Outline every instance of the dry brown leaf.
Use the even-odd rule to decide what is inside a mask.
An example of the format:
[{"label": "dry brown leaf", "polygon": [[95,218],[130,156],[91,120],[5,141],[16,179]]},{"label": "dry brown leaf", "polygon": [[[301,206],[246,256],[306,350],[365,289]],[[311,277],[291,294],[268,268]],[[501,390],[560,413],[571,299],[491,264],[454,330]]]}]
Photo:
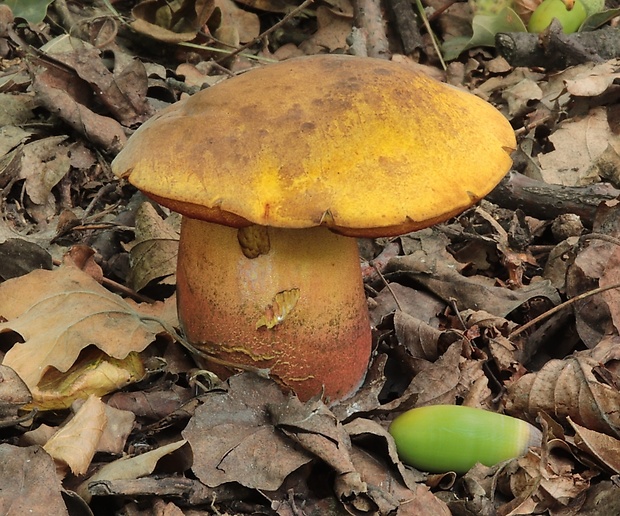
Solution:
[{"label": "dry brown leaf", "polygon": [[95,260],[96,251],[92,248],[82,244],[78,244],[71,247],[64,255],[62,260],[64,265],[74,266],[85,272],[95,279],[98,283],[102,283],[104,276],[102,268]]},{"label": "dry brown leaf", "polygon": [[[444,354],[436,361],[428,364],[415,376],[403,398],[411,393],[417,393],[417,401],[416,406],[421,406],[437,404],[455,404],[456,398],[469,390],[470,385],[463,385],[462,376],[462,369],[466,364],[467,360],[462,355],[463,344],[459,341],[452,344]],[[481,364],[476,365],[480,368]]]},{"label": "dry brown leaf", "polygon": [[97,114],[71,95],[73,88],[68,86],[67,82],[77,82],[74,76],[66,77],[65,75],[55,76],[56,68],[51,68],[47,70],[37,70],[33,72],[33,87],[38,101],[48,110],[56,114],[76,131],[107,152],[118,153],[123,146],[127,138],[121,125],[115,119]]},{"label": "dry brown leaf", "polygon": [[348,423],[344,424],[344,428],[351,438],[354,444],[354,449],[358,445],[362,446],[371,438],[376,441],[381,442],[380,448],[387,448],[387,454],[391,462],[395,465],[400,477],[400,481],[410,490],[415,491],[415,487],[426,480],[428,476],[427,474],[411,468],[406,467],[399,459],[396,447],[394,440],[387,430],[377,422],[373,420],[359,417]]},{"label": "dry brown leaf", "polygon": [[52,368],[64,373],[75,363],[82,350],[90,345],[94,345],[110,356],[122,360],[130,353],[143,351],[161,330],[161,326],[154,321],[142,321],[140,312],[133,306],[118,296],[109,292],[88,275],[75,267],[66,266],[53,271],[34,271],[25,276],[4,282],[0,286],[0,315],[9,321],[0,324],[0,334],[13,331],[19,334],[26,342],[16,344],[6,354],[3,363],[14,369],[31,389],[38,385],[46,371]]},{"label": "dry brown leaf", "polygon": [[[590,479],[593,473],[582,469],[570,455],[566,453],[566,442],[554,439],[543,445],[543,449],[531,449],[526,455],[511,462],[500,471],[500,478],[497,482],[505,485],[515,498],[497,509],[498,516],[513,516],[531,514],[563,514],[567,516],[575,516],[580,514],[579,509],[583,502],[585,493],[590,486]],[[555,453],[553,448],[559,448],[562,453]]]},{"label": "dry brown leaf", "polygon": [[179,239],[178,218],[172,216],[165,220],[161,218],[151,203],[143,203],[136,212],[135,231],[136,238],[130,250],[131,270],[127,280],[130,287],[138,291],[145,287],[148,283],[158,278],[167,278],[167,282],[174,282],[174,278],[169,278],[175,274]]},{"label": "dry brown leaf", "polygon": [[601,383],[593,373],[593,369],[600,366],[600,361],[591,358],[585,352],[574,355],[564,360],[550,360],[538,372],[525,375],[509,386],[506,402],[506,413],[534,421],[540,411],[563,420],[569,416],[574,422],[589,429],[620,437],[620,392],[608,385]]},{"label": "dry brown leaf", "polygon": [[326,6],[321,5],[317,8],[316,13],[318,29],[311,37],[301,43],[299,47],[308,55],[324,52],[326,50],[333,51],[339,49],[347,48],[347,39],[351,32],[353,25],[353,18],[352,14],[344,14],[336,11]]},{"label": "dry brown leaf", "polygon": [[541,281],[533,283],[517,290],[510,290],[506,288],[495,286],[494,280],[480,276],[466,277],[457,272],[459,264],[455,261],[451,261],[421,251],[405,256],[394,258],[389,262],[386,272],[398,273],[410,278],[444,300],[455,300],[460,309],[484,310],[494,315],[504,317],[530,299],[537,297],[544,297],[548,299],[554,304],[559,304],[560,300],[556,290],[546,281]]},{"label": "dry brown leaf", "polygon": [[141,61],[134,59],[120,67],[117,60],[113,74],[106,66],[101,55],[101,50],[86,42],[71,36],[62,35],[46,44],[43,49],[50,58],[63,64],[91,87],[93,94],[123,125],[128,126],[146,121],[152,114],[152,109],[146,100],[147,86],[147,78],[145,68]]},{"label": "dry brown leaf", "polygon": [[[593,232],[605,235],[600,239],[594,238],[588,241],[587,245],[580,247],[573,263],[569,266],[566,277],[566,292],[569,297],[574,297],[601,286],[600,280],[604,276],[608,277],[602,281],[608,285],[613,283],[614,270],[610,268],[609,264],[612,257],[617,251],[617,245],[609,241],[605,240],[605,236],[620,238],[620,204],[616,200],[599,205],[594,223]],[[573,309],[578,334],[587,347],[593,349],[606,335],[614,334],[614,325],[606,299],[610,299],[612,303],[617,293],[611,292],[605,297],[601,294],[590,296],[575,303]],[[617,257],[612,260],[612,265],[617,261]]]},{"label": "dry brown leaf", "polygon": [[0,512],[4,515],[18,516],[31,514],[32,515],[42,514],[58,516],[70,515],[61,495],[62,487],[52,458],[38,446],[19,447],[3,443],[0,447],[0,483],[2,490],[0,497]]},{"label": "dry brown leaf", "polygon": [[180,440],[149,451],[137,456],[131,457],[124,457],[108,464],[99,469],[96,473],[78,487],[77,491],[84,500],[89,501],[91,496],[88,490],[90,484],[94,484],[100,481],[128,479],[133,479],[148,475],[152,473],[160,459],[165,456],[182,447],[187,442],[184,440]]},{"label": "dry brown leaf", "polygon": [[590,184],[598,179],[596,171],[592,172],[593,166],[610,145],[620,148],[620,135],[614,135],[610,129],[605,108],[601,107],[592,109],[584,118],[564,121],[559,127],[549,138],[554,147],[553,151],[539,156],[542,178],[548,183],[572,186]]},{"label": "dry brown leaf", "polygon": [[[221,17],[220,24],[213,34],[220,40],[237,47],[240,43],[246,43],[255,39],[260,34],[260,22],[259,18],[256,14],[240,8],[231,0],[214,0],[215,7],[219,8],[221,12]],[[234,39],[237,41],[231,41],[226,37],[222,37],[222,34],[230,34],[234,33]]]},{"label": "dry brown leaf", "polygon": [[600,95],[606,92],[616,81],[620,80],[620,63],[616,60],[611,60],[603,63],[591,63],[577,67],[577,73],[573,73],[572,78],[564,81],[566,89],[570,94],[575,96],[592,97]]},{"label": "dry brown leaf", "polygon": [[[600,277],[599,282],[599,287],[608,287],[620,284],[620,247],[614,246],[610,249],[611,253],[605,265],[605,269]],[[613,288],[602,293],[602,296],[608,307],[609,311],[616,333],[620,333],[620,288]]]},{"label": "dry brown leaf", "polygon": [[296,446],[273,426],[266,407],[268,403],[285,403],[286,397],[274,382],[248,374],[230,377],[228,393],[217,389],[202,396],[203,404],[197,408],[194,415],[182,434],[192,448],[194,459],[192,470],[199,480],[210,487],[216,487],[227,482],[237,482],[249,488],[269,490],[277,490],[288,475],[311,460],[311,456]]},{"label": "dry brown leaf", "polygon": [[214,11],[213,0],[176,0],[169,2],[162,0],[144,0],[133,7],[132,14],[135,19],[130,25],[133,29],[154,39],[168,43],[178,43],[193,40]]},{"label": "dry brown leaf", "polygon": [[607,469],[616,474],[620,474],[620,440],[605,434],[591,430],[587,428],[577,424],[569,418],[567,419],[575,431],[574,443],[577,448],[596,458],[599,463],[603,465]]},{"label": "dry brown leaf", "polygon": [[445,308],[446,304],[432,295],[422,290],[404,286],[399,283],[391,283],[388,288],[383,288],[376,297],[371,298],[370,313],[371,325],[376,328],[386,316],[399,310],[414,317],[436,329],[439,325],[439,321],[437,314],[441,313]]},{"label": "dry brown leaf", "polygon": [[[339,476],[357,474],[350,457],[351,444],[349,435],[342,425],[322,401],[314,399],[304,403],[294,396],[283,402],[269,404],[268,409],[274,424],[278,429],[298,443],[306,450],[312,454],[319,457],[333,468]],[[354,485],[347,488],[349,492],[365,492],[366,488],[358,477]]]},{"label": "dry brown leaf", "polygon": [[336,475],[333,488],[339,500],[348,505],[365,512],[376,508],[375,501],[368,491],[368,486],[355,466],[352,460],[352,449],[349,435],[342,425],[321,401],[311,400],[304,404],[296,398],[290,398],[288,402],[268,407],[277,428],[310,453],[318,457],[336,471]]},{"label": "dry brown leaf", "polygon": [[15,371],[8,367],[0,365],[0,423],[8,423],[7,419],[13,419],[17,417],[20,410],[23,406],[31,401],[32,397],[28,388]]},{"label": "dry brown leaf", "polygon": [[439,355],[439,341],[443,332],[434,328],[418,319],[401,311],[396,311],[394,315],[394,328],[398,340],[414,358],[421,358],[429,361],[433,361],[437,359]]},{"label": "dry brown leaf", "polygon": [[[26,179],[26,190],[31,200],[36,204],[42,205],[48,203],[52,188],[69,172],[70,160],[67,148],[61,145],[67,138],[66,136],[56,136],[35,141],[24,146],[20,176]],[[51,201],[54,207],[55,202]]]},{"label": "dry brown leaf", "polygon": [[107,421],[105,406],[98,397],[91,395],[79,409],[69,422],[59,429],[43,447],[55,460],[68,465],[75,475],[80,475],[86,472],[96,451]]}]

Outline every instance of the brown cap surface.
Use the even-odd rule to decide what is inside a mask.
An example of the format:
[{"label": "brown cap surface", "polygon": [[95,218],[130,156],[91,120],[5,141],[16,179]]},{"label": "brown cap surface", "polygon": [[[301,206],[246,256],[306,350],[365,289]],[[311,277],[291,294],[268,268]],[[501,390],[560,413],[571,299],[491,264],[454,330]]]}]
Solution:
[{"label": "brown cap surface", "polygon": [[322,55],[293,59],[259,68],[215,85],[158,113],[135,133],[113,163],[113,171],[167,207],[188,216],[236,226],[250,223],[288,228],[303,228],[323,224],[340,233],[355,236],[395,235],[426,227],[455,215],[486,195],[511,167],[510,152],[516,147],[514,133],[508,121],[493,107],[477,97],[433,80],[408,66],[383,60],[337,55]]}]

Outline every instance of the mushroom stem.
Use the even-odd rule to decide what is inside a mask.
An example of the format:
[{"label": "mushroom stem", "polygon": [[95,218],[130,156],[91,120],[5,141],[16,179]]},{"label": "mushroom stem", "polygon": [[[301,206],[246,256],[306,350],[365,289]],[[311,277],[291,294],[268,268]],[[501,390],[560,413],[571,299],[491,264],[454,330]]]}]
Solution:
[{"label": "mushroom stem", "polygon": [[[177,282],[179,317],[188,340],[200,349],[222,360],[262,369],[269,369],[271,376],[287,389],[295,391],[303,401],[322,392],[325,399],[335,401],[345,398],[357,390],[365,376],[371,351],[371,338],[367,307],[362,282],[356,239],[336,235],[326,228],[288,229],[259,226],[238,229],[184,217],[179,250]],[[208,368],[221,375],[232,373],[207,363]]]}]

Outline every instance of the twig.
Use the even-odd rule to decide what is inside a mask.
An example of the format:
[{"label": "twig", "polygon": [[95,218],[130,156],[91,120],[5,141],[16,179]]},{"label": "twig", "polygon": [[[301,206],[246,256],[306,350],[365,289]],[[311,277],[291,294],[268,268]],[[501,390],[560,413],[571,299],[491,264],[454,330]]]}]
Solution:
[{"label": "twig", "polygon": [[366,41],[367,55],[371,57],[389,59],[390,55],[389,46],[385,32],[383,17],[379,0],[357,0],[353,2],[354,6],[354,11],[355,25],[361,29]]},{"label": "twig", "polygon": [[416,0],[416,5],[418,9],[420,16],[427,31],[432,40],[434,48],[436,52],[441,65],[444,71],[448,69],[443,59],[442,53],[438,42],[434,32],[433,31],[423,6],[420,0]]},{"label": "twig", "polygon": [[564,309],[579,301],[611,289],[620,288],[620,283],[609,285],[605,287],[600,287],[581,294],[570,299],[562,303],[547,311],[511,332],[508,337],[510,340],[524,332],[533,326],[546,319],[552,315],[559,312]]}]

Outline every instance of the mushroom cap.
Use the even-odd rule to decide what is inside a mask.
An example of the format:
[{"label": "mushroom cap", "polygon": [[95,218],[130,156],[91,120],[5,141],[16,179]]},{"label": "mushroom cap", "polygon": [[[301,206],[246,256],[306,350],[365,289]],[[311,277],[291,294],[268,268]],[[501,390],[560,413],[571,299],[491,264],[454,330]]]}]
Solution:
[{"label": "mushroom cap", "polygon": [[337,55],[320,55],[292,59],[258,68],[208,88],[159,112],[138,129],[112,164],[113,171],[162,204],[189,217],[237,227],[253,224],[300,229],[324,224],[336,232],[351,236],[384,236],[401,234],[433,225],[459,213],[489,193],[511,167],[510,153],[517,143],[509,122],[493,106],[473,95],[437,81],[404,64],[377,59]]}]

